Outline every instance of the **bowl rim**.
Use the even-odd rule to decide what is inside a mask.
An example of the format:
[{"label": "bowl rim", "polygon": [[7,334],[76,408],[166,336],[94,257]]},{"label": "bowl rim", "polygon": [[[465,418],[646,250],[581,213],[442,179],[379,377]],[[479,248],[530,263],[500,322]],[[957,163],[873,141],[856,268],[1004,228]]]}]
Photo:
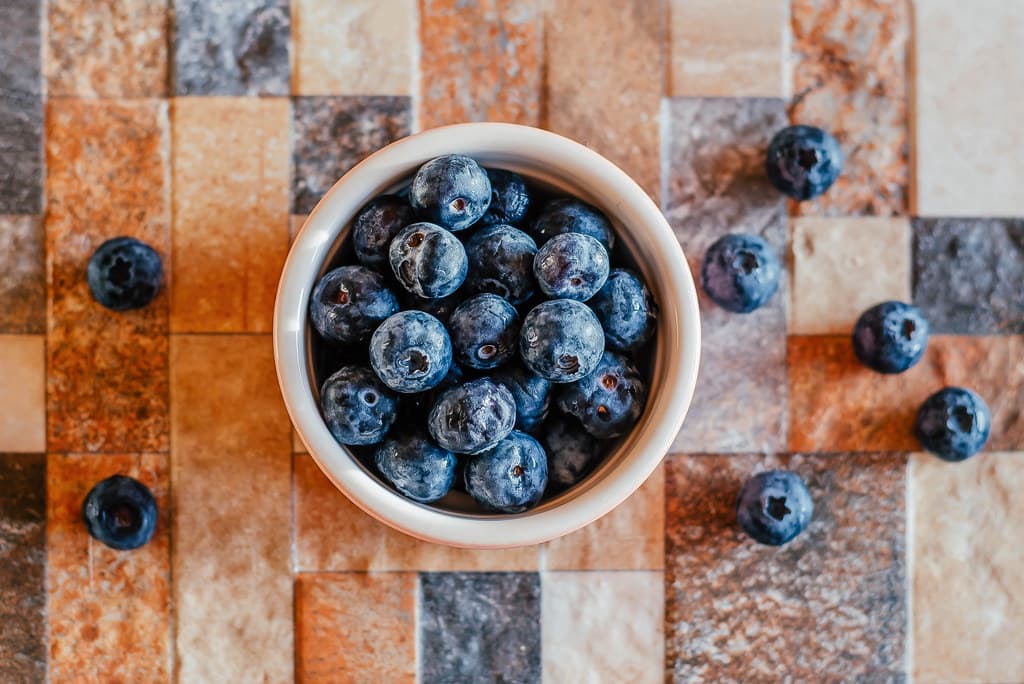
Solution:
[{"label": "bowl rim", "polygon": [[[300,439],[324,475],[360,509],[393,528],[422,540],[464,548],[495,549],[537,544],[567,534],[609,513],[642,485],[668,452],[692,401],[700,354],[700,323],[697,292],[686,258],[664,215],[642,188],[614,163],[578,142],[542,129],[509,123],[465,123],[431,129],[394,141],[366,158],[334,183],[307,218],[292,245],[281,274],[275,304],[273,330],[275,364],[286,409]],[[593,195],[606,198],[601,209],[631,219],[616,221],[629,228],[627,241],[635,243],[641,237],[652,245],[639,267],[657,274],[657,290],[675,297],[659,297],[659,347],[653,373],[662,388],[651,396],[640,422],[612,455],[561,504],[513,515],[469,516],[424,505],[395,494],[366,472],[349,451],[335,441],[322,421],[307,371],[306,304],[316,279],[339,236],[359,207],[429,159],[449,153],[488,155],[490,164],[512,168],[524,160],[557,170],[547,180],[586,184]],[[524,172],[537,178],[534,170]]]}]

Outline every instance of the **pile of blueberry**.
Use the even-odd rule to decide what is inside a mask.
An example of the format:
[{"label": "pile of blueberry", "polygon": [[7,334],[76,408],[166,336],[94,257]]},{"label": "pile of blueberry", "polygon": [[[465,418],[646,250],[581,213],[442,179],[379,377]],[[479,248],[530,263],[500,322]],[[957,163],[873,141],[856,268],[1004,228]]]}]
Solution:
[{"label": "pile of blueberry", "polygon": [[574,486],[601,461],[608,440],[628,434],[644,410],[649,379],[638,364],[654,333],[656,313],[651,293],[635,270],[611,267],[623,255],[615,250],[616,235],[608,219],[596,208],[572,197],[549,197],[514,172],[484,168],[467,156],[447,155],[425,163],[401,192],[377,197],[360,210],[332,268],[316,283],[309,302],[322,416],[333,437],[362,458],[401,494],[421,503],[439,502],[453,487],[465,490],[484,511],[516,513],[536,505],[544,496]]}]

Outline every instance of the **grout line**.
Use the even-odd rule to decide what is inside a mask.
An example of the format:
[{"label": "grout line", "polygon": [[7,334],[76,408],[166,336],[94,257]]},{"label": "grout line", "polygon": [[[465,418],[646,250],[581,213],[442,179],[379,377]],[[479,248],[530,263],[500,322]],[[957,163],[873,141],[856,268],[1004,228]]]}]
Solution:
[{"label": "grout line", "polygon": [[912,488],[913,474],[915,467],[913,454],[909,454],[906,461],[904,490],[905,496],[905,525],[904,570],[905,574],[903,591],[905,600],[905,649],[903,661],[905,675],[908,681],[913,681],[914,653],[913,587],[914,557],[914,500]]},{"label": "grout line", "polygon": [[422,104],[422,48],[420,36],[422,18],[420,14],[420,6],[418,0],[413,0],[413,5],[409,19],[412,24],[412,45],[411,54],[409,94],[411,112],[410,117],[410,133],[414,134],[420,131],[420,111]]}]

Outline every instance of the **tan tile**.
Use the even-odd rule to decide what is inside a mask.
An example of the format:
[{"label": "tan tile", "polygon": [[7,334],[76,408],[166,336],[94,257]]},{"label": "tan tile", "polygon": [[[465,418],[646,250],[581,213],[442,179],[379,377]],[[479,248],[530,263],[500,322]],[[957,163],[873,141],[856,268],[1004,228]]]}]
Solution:
[{"label": "tan tile", "polygon": [[664,577],[662,572],[553,572],[541,574],[541,604],[543,680],[554,682],[587,681],[614,681],[638,684],[664,682]]},{"label": "tan tile", "polygon": [[792,220],[790,241],[793,261],[793,280],[789,333],[804,335],[849,335],[862,311],[878,303],[887,300],[911,301],[911,246],[909,220],[902,218],[829,218],[803,217]]},{"label": "tan tile", "polygon": [[170,323],[172,332],[270,332],[276,287],[287,252],[289,221],[289,108],[285,98],[198,98],[175,98],[172,110],[173,144],[173,284],[170,307]]},{"label": "tan tile", "polygon": [[416,654],[415,602],[417,577],[415,573],[392,573],[380,574],[345,573],[298,575],[296,582],[296,679],[304,683],[349,681],[414,682]]},{"label": "tan tile", "polygon": [[[50,681],[105,681],[146,682],[169,681],[171,669],[170,584],[168,474],[167,455],[143,454],[49,454],[47,474],[47,538],[48,560],[49,672]],[[144,547],[130,551],[116,551],[93,539],[86,531],[81,518],[82,503],[89,490],[99,481],[117,473],[134,477],[150,488],[157,502],[159,515],[153,538]]]},{"label": "tan tile", "polygon": [[950,464],[927,454],[918,454],[912,459],[909,478],[911,525],[913,632],[912,671],[915,682],[997,682],[1024,681],[1024,650],[1021,646],[1024,624],[1024,547],[1009,540],[1019,539],[1020,522],[1024,517],[1024,453],[984,453],[964,463]]},{"label": "tan tile", "polygon": [[415,36],[415,0],[350,0],[344,4],[324,0],[296,0],[291,6],[293,57],[292,93],[298,95],[411,95]]},{"label": "tan tile", "polygon": [[360,510],[328,480],[309,455],[295,455],[295,538],[298,571],[369,571],[412,570],[458,572],[535,571],[538,567],[538,547],[524,547],[502,550],[467,550],[419,541],[377,521]]},{"label": "tan tile", "polygon": [[45,239],[41,215],[2,215],[0,219],[0,299],[4,306],[0,310],[0,333],[39,334],[45,332],[46,313]]},{"label": "tan tile", "polygon": [[44,452],[46,447],[45,378],[45,338],[41,335],[0,335],[0,368],[4,369],[0,375],[0,452]]},{"label": "tan tile", "polygon": [[290,449],[288,423],[276,382],[270,336],[172,336],[171,350],[172,422],[172,476],[174,499],[174,592],[177,670],[180,681],[290,681],[293,669],[292,584],[290,574]]},{"label": "tan tile", "polygon": [[296,238],[304,225],[308,217],[308,214],[292,214],[289,218],[289,238],[290,244]]},{"label": "tan tile", "polygon": [[545,570],[661,570],[664,566],[664,467],[663,463],[633,495],[607,515],[582,529],[547,543],[544,552]]}]

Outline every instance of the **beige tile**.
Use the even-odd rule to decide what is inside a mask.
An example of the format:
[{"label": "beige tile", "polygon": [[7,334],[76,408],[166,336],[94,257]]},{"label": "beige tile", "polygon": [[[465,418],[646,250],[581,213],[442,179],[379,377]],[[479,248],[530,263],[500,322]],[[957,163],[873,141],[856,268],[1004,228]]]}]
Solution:
[{"label": "beige tile", "polygon": [[172,485],[174,509],[174,612],[176,623],[176,657],[179,681],[290,681],[293,669],[293,607],[290,568],[290,453],[289,424],[277,387],[270,336],[180,336],[171,337],[171,383]]},{"label": "beige tile", "polygon": [[294,0],[291,6],[293,57],[292,93],[298,95],[407,95],[411,93],[415,24],[415,0],[350,0],[340,3],[327,0]]},{"label": "beige tile", "polygon": [[905,218],[826,218],[804,217],[792,219],[790,240],[793,262],[793,285],[791,289],[790,334],[811,335],[849,335],[857,319],[864,310],[880,302],[888,300],[910,301],[911,262],[910,225]]},{"label": "beige tile", "polygon": [[172,109],[173,164],[172,281],[170,308],[171,332],[270,332],[276,286],[287,251],[289,223],[289,104],[285,98],[197,98],[175,98]]},{"label": "beige tile", "polygon": [[306,448],[293,426],[292,433],[292,449],[293,453],[306,453]]},{"label": "beige tile", "polygon": [[634,494],[606,516],[580,530],[547,543],[544,554],[546,570],[661,570],[664,566],[664,467],[662,463]]},{"label": "beige tile", "polygon": [[1021,522],[1024,518],[1024,452],[1008,453],[983,453],[964,463],[948,464],[926,453],[913,456],[909,475],[911,527],[913,631],[912,671],[915,682],[1024,682],[1024,549],[1019,542]]},{"label": "beige tile", "polygon": [[785,0],[670,0],[670,42],[669,89],[672,96],[709,97],[783,97],[788,95],[784,85],[785,50],[789,3]]},{"label": "beige tile", "polygon": [[0,335],[0,428],[0,452],[43,452],[46,448],[45,372],[45,338],[41,335]]},{"label": "beige tile", "polygon": [[550,682],[596,682],[609,681],[651,684],[664,681],[664,577],[662,572],[554,572],[541,574],[541,604],[543,679]]},{"label": "beige tile", "polygon": [[927,216],[1024,216],[1024,193],[1020,193],[1019,182],[1024,175],[1024,131],[1020,126],[1024,107],[1024,3],[995,0],[980,0],[968,3],[957,0],[931,0],[915,3],[914,21],[916,190],[913,214]]}]

